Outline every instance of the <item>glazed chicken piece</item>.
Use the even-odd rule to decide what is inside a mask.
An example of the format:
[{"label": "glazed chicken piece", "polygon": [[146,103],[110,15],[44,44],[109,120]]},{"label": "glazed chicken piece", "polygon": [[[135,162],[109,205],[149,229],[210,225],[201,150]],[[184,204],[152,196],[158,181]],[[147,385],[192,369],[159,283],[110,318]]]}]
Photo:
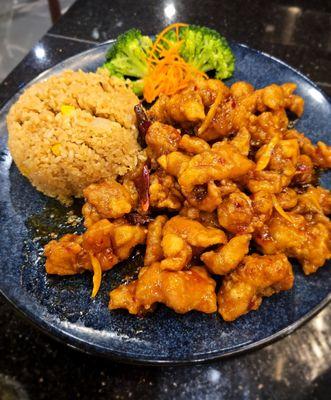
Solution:
[{"label": "glazed chicken piece", "polygon": [[[138,281],[136,280],[128,284],[123,284],[119,286],[114,289],[109,293],[110,297],[110,301],[108,306],[110,310],[119,309],[127,309],[129,313],[135,315],[143,313],[143,308],[139,301],[136,298],[136,289]],[[152,311],[152,305],[150,310]]]},{"label": "glazed chicken piece", "polygon": [[215,228],[210,227],[206,227],[197,221],[189,219],[190,218],[180,216],[176,216],[167,221],[163,230],[163,235],[165,236],[168,234],[173,234],[178,236],[185,240],[190,246],[200,247],[205,248],[217,244],[223,244],[227,242],[226,236],[222,230]]},{"label": "glazed chicken piece", "polygon": [[83,239],[82,246],[85,251],[92,253],[99,261],[103,271],[110,269],[118,262],[127,259],[131,253],[132,249],[139,244],[143,244],[145,241],[147,231],[144,227],[130,225],[122,221],[116,221],[112,223],[105,219],[103,219],[90,227],[83,235]]},{"label": "glazed chicken piece", "polygon": [[160,122],[153,122],[148,129],[145,139],[148,146],[148,153],[152,159],[160,157],[161,155],[170,153],[177,150],[179,141],[181,140],[181,135],[179,131],[173,127],[169,125],[164,124]]},{"label": "glazed chicken piece", "polygon": [[84,226],[87,228],[91,227],[93,224],[103,219],[101,215],[97,212],[96,208],[89,203],[87,202],[83,204],[82,210],[82,214],[84,221]]},{"label": "glazed chicken piece", "polygon": [[282,190],[283,191],[276,195],[276,198],[280,206],[285,210],[290,210],[294,208],[297,205],[298,201],[298,195],[295,190],[288,187],[286,187],[286,188]]},{"label": "glazed chicken piece", "polygon": [[262,192],[277,193],[281,192],[284,187],[286,186],[286,182],[288,182],[288,178],[279,173],[275,171],[261,170],[263,171],[253,171],[245,176],[243,180],[246,181],[247,188],[253,193]]},{"label": "glazed chicken piece", "polygon": [[313,182],[315,177],[315,172],[313,163],[310,157],[304,154],[300,154],[297,161],[296,170],[295,174],[292,180],[292,184],[297,185],[305,185],[309,184]]},{"label": "glazed chicken piece", "polygon": [[284,99],[284,104],[285,108],[290,110],[292,112],[298,117],[302,116],[302,115],[304,111],[304,99],[299,96],[293,93],[297,89],[297,85],[293,83],[289,82],[281,85],[282,91],[283,89]]},{"label": "glazed chicken piece", "polygon": [[234,192],[224,199],[220,206],[219,206],[217,210],[218,218],[219,225],[232,233],[237,234],[250,233],[254,231],[253,221],[254,217],[254,211],[252,201],[247,195],[242,192]]},{"label": "glazed chicken piece", "polygon": [[277,110],[285,107],[285,94],[281,86],[274,84],[272,84],[256,91],[252,94],[256,97],[255,102],[256,100],[255,109],[261,112],[268,110],[266,109]]},{"label": "glazed chicken piece", "polygon": [[115,225],[112,240],[114,251],[120,261],[127,259],[131,253],[134,247],[140,244],[144,244],[146,239],[147,229],[141,226],[134,226],[124,223],[120,223],[122,224]]},{"label": "glazed chicken piece", "polygon": [[[185,200],[183,208],[180,211],[179,215],[194,220],[198,220],[200,219],[201,211],[198,209],[192,206],[186,201]],[[218,222],[217,225],[218,227]]]},{"label": "glazed chicken piece", "polygon": [[304,108],[304,100],[300,96],[293,94],[297,87],[295,83],[285,83],[281,85],[272,84],[255,91],[247,96],[242,98],[239,104],[252,112],[257,112],[261,113],[268,111],[276,112],[282,109],[288,109],[299,117],[302,115]]},{"label": "glazed chicken piece", "polygon": [[221,98],[221,102],[224,102],[230,95],[230,90],[222,81],[215,79],[207,79],[209,80],[201,79],[197,79],[195,89],[199,94],[205,107],[211,107],[215,101],[217,95],[219,94]]},{"label": "glazed chicken piece", "polygon": [[69,234],[64,236],[58,241],[52,240],[45,246],[44,253],[46,257],[46,270],[48,274],[67,275],[72,275],[83,272],[85,269],[92,270],[90,254],[94,255],[100,263],[102,270],[106,270],[111,268],[119,261],[114,253],[111,242],[111,236],[114,230],[114,226],[107,220],[100,220],[89,228],[83,235],[73,235]]},{"label": "glazed chicken piece", "polygon": [[166,233],[163,237],[161,245],[165,259],[160,262],[160,268],[166,270],[177,271],[181,270],[187,266],[190,262],[192,258],[192,248],[181,236],[171,233]]},{"label": "glazed chicken piece", "polygon": [[321,141],[317,142],[316,146],[312,143],[310,139],[303,134],[299,132],[294,129],[286,131],[285,137],[289,139],[297,139],[300,147],[301,153],[305,155],[309,156],[315,166],[322,168],[331,168],[331,146],[327,145]]},{"label": "glazed chicken piece", "polygon": [[317,144],[315,152],[314,158],[313,158],[316,164],[317,165],[321,168],[325,168],[327,169],[331,168],[331,146],[328,145],[323,142],[319,141]]},{"label": "glazed chicken piece", "polygon": [[124,186],[113,180],[114,181],[105,181],[98,183],[89,185],[83,192],[86,199],[86,204],[90,204],[84,206],[83,215],[86,219],[85,225],[87,226],[97,219],[96,215],[99,214],[99,219],[108,218],[119,218],[131,211],[133,204],[133,200],[131,197],[130,193]]},{"label": "glazed chicken piece", "polygon": [[262,190],[274,193],[278,193],[285,187],[289,185],[297,170],[297,165],[299,154],[299,146],[296,139],[288,140],[280,140],[279,132],[275,132],[275,134],[269,143],[261,147],[256,154],[257,165],[256,170],[246,177],[249,190],[254,193]]},{"label": "glazed chicken piece", "polygon": [[301,195],[297,195],[297,202],[293,207],[297,205],[293,210],[293,212],[301,214],[312,213],[322,213],[327,216],[331,214],[331,192],[328,190],[318,186],[319,187],[309,187],[307,191]]},{"label": "glazed chicken piece", "polygon": [[184,204],[184,206],[180,211],[179,215],[191,219],[196,220],[206,226],[217,228],[219,228],[216,211],[212,213],[208,212],[202,211],[192,206],[186,201]]},{"label": "glazed chicken piece", "polygon": [[182,189],[183,194],[187,197],[189,197],[195,186],[204,184],[214,180],[231,179],[239,177],[254,168],[254,163],[239,152],[236,147],[228,143],[221,142],[216,145],[210,150],[194,156],[190,160],[179,172],[178,181]]},{"label": "glazed chicken piece", "polygon": [[223,83],[221,81],[209,79],[210,80],[199,80],[197,83],[197,90],[203,101],[205,108],[209,108],[214,104],[217,98],[218,104],[215,114],[207,128],[203,130],[198,130],[198,136],[207,141],[210,141],[222,137],[227,136],[232,129],[232,113],[235,103],[234,99],[231,95],[230,89]]},{"label": "glazed chicken piece", "polygon": [[260,192],[253,193],[250,197],[252,201],[252,205],[255,215],[258,216],[259,220],[264,223],[268,220],[269,220],[272,214],[274,206],[273,203],[272,195],[268,192],[264,191],[258,191]]},{"label": "glazed chicken piece", "polygon": [[160,262],[160,268],[163,269],[175,271],[179,271],[188,266],[192,258],[194,248],[197,251],[215,244],[221,243],[225,243],[227,239],[225,235],[221,230],[211,227],[206,227],[199,222],[180,216],[175,216],[165,223],[162,234],[162,243],[161,241],[162,251],[165,259]]},{"label": "glazed chicken piece", "polygon": [[45,247],[44,252],[46,259],[46,263],[45,265],[47,274],[72,275],[80,273],[84,271],[85,267],[79,260],[82,249],[81,245],[82,241],[82,237],[80,235],[68,234],[64,236],[58,241],[54,240],[50,241]]},{"label": "glazed chicken piece", "polygon": [[191,157],[178,151],[170,153],[170,154],[159,157],[157,161],[166,173],[176,177],[180,174],[181,171],[187,167],[189,161],[190,161]]},{"label": "glazed chicken piece", "polygon": [[233,83],[230,88],[230,92],[233,97],[234,97],[236,101],[240,102],[240,101],[253,93],[255,89],[254,88],[250,83],[243,81],[240,81]]},{"label": "glazed chicken piece", "polygon": [[297,164],[299,153],[299,145],[297,139],[289,139],[287,140],[280,140],[277,144],[272,152],[269,163],[268,168],[270,170],[276,171],[284,176],[288,179],[284,180],[284,186],[290,183],[296,171]]},{"label": "glazed chicken piece", "polygon": [[163,95],[162,94],[148,112],[148,116],[153,120],[168,124],[180,124],[184,129],[202,121],[205,117],[204,107],[200,94],[194,90],[194,86],[170,97]]},{"label": "glazed chicken piece", "polygon": [[142,268],[140,272],[137,280],[132,282],[127,285],[122,285],[110,292],[110,296],[109,309],[125,308],[132,314],[141,314],[151,310],[156,303],[162,303],[177,312],[182,314],[194,310],[200,311],[206,313],[212,313],[217,310],[215,288],[216,284],[203,267],[193,267],[189,270],[185,271],[166,271],[161,269],[159,263],[155,263],[150,266]]},{"label": "glazed chicken piece", "polygon": [[149,189],[150,201],[150,206],[158,208],[166,208],[170,210],[179,210],[181,207],[184,199],[178,187],[177,183],[173,177],[161,171],[158,171],[150,176],[150,185]]},{"label": "glazed chicken piece", "polygon": [[218,310],[225,321],[232,321],[252,310],[257,310],[262,302],[262,297],[269,296],[278,292],[291,289],[294,281],[294,277],[291,265],[284,254],[279,254],[271,256],[262,256],[255,254],[244,258],[243,262],[236,270],[225,276],[218,294]]},{"label": "glazed chicken piece", "polygon": [[[270,148],[270,141],[267,145],[263,145],[256,154],[257,162],[257,170],[261,170],[268,167],[268,169],[283,173],[287,175],[293,176],[298,159],[299,153],[299,145],[296,139],[279,140],[280,135],[279,132],[275,132],[275,136],[273,138],[273,142]],[[259,162],[263,158],[262,165],[261,169]]]},{"label": "glazed chicken piece", "polygon": [[193,190],[190,196],[187,196],[187,199],[190,204],[195,207],[199,210],[211,213],[216,210],[219,205],[221,204],[222,200],[222,193],[223,191],[221,187],[215,184],[216,183],[212,181],[202,185],[196,185]]},{"label": "glazed chicken piece", "polygon": [[222,198],[227,196],[232,193],[241,191],[240,190],[238,184],[239,183],[241,178],[235,181],[239,182],[237,183],[230,179],[223,179],[217,182],[217,185],[220,191],[221,196]]},{"label": "glazed chicken piece", "polygon": [[299,117],[302,115],[304,106],[304,100],[300,96],[293,94],[297,87],[295,83],[285,83],[281,85],[272,84],[264,88],[257,91],[257,109],[260,111],[265,111],[266,109],[277,110],[283,108],[285,108],[291,111]]},{"label": "glazed chicken piece", "polygon": [[82,236],[82,253],[85,257],[87,262],[88,269],[90,269],[91,261],[86,257],[90,254],[93,254],[98,260],[103,271],[111,269],[119,260],[118,254],[115,254],[115,250],[112,242],[115,230],[115,226],[106,219],[104,219],[97,222],[91,226],[86,230]]},{"label": "glazed chicken piece", "polygon": [[162,248],[161,244],[162,236],[162,232],[164,225],[168,219],[166,216],[160,215],[155,218],[155,220],[149,223],[148,228],[146,243],[146,249],[144,261],[144,266],[148,266],[160,260],[164,257]]},{"label": "glazed chicken piece", "polygon": [[245,156],[248,156],[250,149],[250,145],[251,135],[247,128],[243,127],[242,127],[231,141],[230,143],[237,148],[240,153]]},{"label": "glazed chicken piece", "polygon": [[160,261],[160,268],[167,270],[181,270],[189,265],[192,258],[193,248],[205,248],[215,244],[225,243],[227,239],[224,233],[219,229],[211,227],[206,227],[199,222],[185,217],[179,216],[174,217],[167,221],[167,217],[160,216],[148,225],[147,244],[144,266],[148,266],[157,261]]},{"label": "glazed chicken piece", "polygon": [[134,175],[133,172],[126,174],[123,178],[122,186],[123,186],[130,195],[130,196],[132,200],[133,207],[137,206],[139,202],[139,194],[137,188],[138,185],[135,184],[135,180],[137,183],[137,180],[142,178],[143,173],[143,169],[145,165],[145,163],[143,163],[139,162],[137,166]]},{"label": "glazed chicken piece", "polygon": [[82,272],[86,269],[92,270],[91,261],[91,254],[99,261],[102,271],[109,270],[118,262],[128,258],[133,248],[137,245],[145,242],[146,230],[139,226],[132,226],[122,222],[114,224],[106,219],[103,219],[90,226],[83,235],[66,235],[57,241],[55,240],[50,241],[45,247],[44,253],[46,257],[46,270],[48,274],[71,275]]},{"label": "glazed chicken piece", "polygon": [[209,271],[214,274],[221,275],[225,275],[235,269],[243,259],[249,250],[249,244],[251,239],[251,235],[245,234],[247,235],[239,235],[234,237],[227,243],[222,247],[215,251],[210,251],[202,254],[201,259],[204,263]]},{"label": "glazed chicken piece", "polygon": [[193,155],[202,153],[202,152],[210,150],[210,147],[208,143],[202,139],[197,137],[191,136],[184,134],[181,139],[178,146],[180,149],[188,153]]},{"label": "glazed chicken piece", "polygon": [[290,214],[291,222],[281,216],[275,214],[264,228],[254,236],[256,242],[262,249],[265,254],[285,253],[289,257],[297,258],[302,265],[305,274],[307,275],[315,272],[325,264],[326,260],[331,257],[331,222],[324,216],[320,217],[317,213],[314,218],[310,213],[307,217],[291,212]]},{"label": "glazed chicken piece", "polygon": [[260,146],[264,144],[268,144],[274,136],[276,131],[281,139],[289,126],[289,120],[286,113],[285,109],[278,109],[273,111],[265,111],[258,115],[251,115],[247,128],[251,135],[252,140],[256,145]]},{"label": "glazed chicken piece", "polygon": [[270,218],[272,214],[274,206],[273,201],[272,194],[267,191],[259,191],[249,196],[238,190],[224,197],[222,202],[218,208],[217,213],[219,225],[234,234],[252,233],[256,230],[261,228]]},{"label": "glazed chicken piece", "polygon": [[285,83],[281,85],[272,84],[261,89],[256,91],[254,94],[256,95],[256,110],[260,112],[264,112],[270,109],[274,113],[284,109],[290,110],[293,113],[298,117],[302,116],[304,109],[304,99],[294,93],[297,87],[297,85],[293,83]]},{"label": "glazed chicken piece", "polygon": [[[217,109],[214,116],[209,124],[205,130],[198,132],[198,136],[206,141],[211,141],[222,138],[227,137],[231,133],[235,131],[240,129],[240,127],[237,129],[234,126],[234,110],[236,106],[236,103],[233,97],[225,97]],[[249,114],[243,109],[243,114],[242,119],[245,118],[245,126],[249,118]],[[241,124],[244,125],[244,123]]]}]

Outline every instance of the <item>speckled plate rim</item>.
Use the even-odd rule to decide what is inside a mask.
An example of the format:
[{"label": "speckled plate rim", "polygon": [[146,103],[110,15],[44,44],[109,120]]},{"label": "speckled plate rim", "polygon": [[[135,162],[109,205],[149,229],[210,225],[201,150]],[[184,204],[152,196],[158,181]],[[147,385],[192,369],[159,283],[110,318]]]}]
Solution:
[{"label": "speckled plate rim", "polygon": [[[52,338],[76,350],[90,355],[99,356],[128,364],[160,366],[173,365],[187,365],[211,361],[232,356],[259,349],[280,339],[290,334],[312,318],[324,308],[331,300],[331,292],[318,304],[307,313],[291,324],[275,333],[255,342],[248,344],[241,344],[230,350],[224,349],[208,353],[198,354],[187,359],[176,360],[169,358],[152,358],[138,357],[129,353],[125,353],[97,345],[88,341],[79,339],[78,337],[62,330],[53,322],[44,320],[30,310],[29,303],[23,302],[21,298],[6,290],[5,284],[0,287],[0,294],[13,308],[17,313],[23,317],[34,326]],[[80,56],[85,56],[95,52],[97,48],[113,43],[115,40],[109,40],[83,52],[77,54],[66,59],[46,70],[24,85],[4,104],[0,111],[6,109],[13,98],[17,97],[28,87],[36,82],[41,80],[58,67],[65,62],[69,62],[74,59]],[[329,96],[312,81],[303,74],[283,61],[264,52],[252,48],[244,44],[238,43],[234,44],[252,51],[286,67],[298,75],[318,91],[331,103]]]},{"label": "speckled plate rim", "polygon": [[135,357],[118,352],[114,350],[108,350],[103,347],[80,339],[68,333],[65,333],[51,324],[52,330],[50,330],[50,324],[45,323],[45,321],[37,317],[21,304],[15,302],[0,289],[0,293],[17,314],[23,317],[29,323],[53,339],[77,351],[93,356],[97,356],[119,362],[133,365],[166,366],[179,366],[190,365],[198,363],[205,363],[238,355],[248,352],[255,351],[273,343],[289,335],[305,323],[309,321],[331,302],[331,293],[315,307],[295,322],[283,329],[263,339],[247,345],[243,344],[232,350],[225,353],[216,352],[210,353],[205,353],[200,356],[192,357],[188,359],[176,360],[164,358],[165,359],[149,359],[142,357]]}]

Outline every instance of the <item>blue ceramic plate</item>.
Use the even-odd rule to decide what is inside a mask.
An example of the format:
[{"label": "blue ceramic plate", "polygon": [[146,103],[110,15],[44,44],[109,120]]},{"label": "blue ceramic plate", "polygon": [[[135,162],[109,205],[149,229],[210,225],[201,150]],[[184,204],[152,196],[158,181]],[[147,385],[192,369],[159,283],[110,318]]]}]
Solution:
[{"label": "blue ceramic plate", "polygon": [[[61,234],[75,230],[67,221],[67,213],[58,203],[37,192],[19,172],[13,163],[7,148],[5,117],[10,106],[16,99],[16,95],[0,113],[0,186],[1,190],[0,227],[0,291],[10,302],[40,328],[52,336],[80,350],[129,362],[162,364],[169,363],[184,363],[208,360],[242,352],[265,344],[291,332],[327,304],[330,299],[331,283],[330,263],[308,278],[303,275],[300,268],[295,266],[296,278],[293,290],[281,293],[264,300],[262,305],[257,312],[252,312],[232,323],[226,323],[217,315],[206,315],[195,312],[180,316],[161,305],[154,313],[143,318],[134,317],[123,311],[110,312],[107,308],[109,290],[116,287],[123,279],[125,275],[134,273],[141,260],[139,252],[133,258],[105,274],[99,294],[93,301],[90,297],[92,281],[90,273],[79,276],[62,278],[46,276],[42,254],[42,245],[50,239],[50,233]],[[298,93],[305,99],[305,112],[296,127],[305,133],[314,141],[321,140],[328,141],[331,117],[331,105],[325,95],[308,79],[287,65],[267,55],[238,44],[232,45],[237,60],[235,75],[228,83],[238,80],[247,80],[258,88],[271,83],[295,82],[298,86]],[[105,51],[110,44],[105,44],[67,60],[39,76],[34,82],[44,79],[65,69],[94,70],[103,63]],[[330,189],[331,174],[322,176],[322,184]],[[72,211],[79,216],[80,204]]]}]

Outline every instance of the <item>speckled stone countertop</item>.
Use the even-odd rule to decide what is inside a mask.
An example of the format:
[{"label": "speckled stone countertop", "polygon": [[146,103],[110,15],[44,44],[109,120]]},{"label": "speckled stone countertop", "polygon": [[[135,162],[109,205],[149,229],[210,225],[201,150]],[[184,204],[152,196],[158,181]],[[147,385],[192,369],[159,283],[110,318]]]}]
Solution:
[{"label": "speckled stone countertop", "polygon": [[[329,306],[293,334],[267,347],[242,356],[196,366],[155,368],[123,365],[79,353],[52,340],[20,318],[4,300],[0,298],[0,399],[181,399],[330,399],[331,365],[331,307]],[[327,1],[292,1],[272,0],[268,1],[210,0],[134,0],[78,0],[67,13],[36,45],[0,86],[0,106],[4,104],[21,86],[49,67],[70,56],[90,48],[101,42],[115,37],[121,32],[131,27],[137,27],[147,34],[153,34],[169,23],[179,21],[207,25],[217,29],[228,38],[269,53],[292,65],[315,81],[327,94],[331,96],[331,3]]]}]

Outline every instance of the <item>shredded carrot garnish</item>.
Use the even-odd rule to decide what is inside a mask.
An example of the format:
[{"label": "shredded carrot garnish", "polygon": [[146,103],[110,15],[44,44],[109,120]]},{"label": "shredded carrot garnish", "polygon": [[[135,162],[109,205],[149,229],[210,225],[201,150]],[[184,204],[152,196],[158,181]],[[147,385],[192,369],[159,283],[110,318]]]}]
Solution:
[{"label": "shredded carrot garnish", "polygon": [[[172,95],[186,88],[190,83],[195,81],[199,77],[203,77],[207,78],[207,75],[199,71],[187,63],[180,55],[180,50],[182,43],[179,38],[179,28],[187,26],[187,24],[179,23],[175,23],[164,29],[157,37],[152,47],[147,59],[148,67],[148,73],[144,80],[144,97],[147,102],[152,102],[161,94]],[[175,29],[176,41],[174,42],[169,41],[165,36],[171,29]]]},{"label": "shredded carrot garnish", "polygon": [[200,127],[198,131],[198,134],[201,134],[207,129],[215,115],[218,107],[220,105],[222,98],[222,92],[223,91],[219,90],[214,102],[210,108],[206,117]]},{"label": "shredded carrot garnish", "polygon": [[274,207],[281,216],[287,220],[292,223],[294,223],[294,222],[290,215],[284,211],[284,210],[281,206],[277,199],[277,197],[273,194],[272,193],[272,197],[273,205]]},{"label": "shredded carrot garnish", "polygon": [[280,140],[279,135],[280,134],[276,133],[266,146],[265,149],[258,160],[256,168],[257,171],[261,171],[265,169],[269,163],[274,148]]},{"label": "shredded carrot garnish", "polygon": [[93,298],[96,296],[100,288],[102,276],[102,271],[100,263],[98,259],[91,253],[90,254],[90,258],[93,270],[93,288],[91,296]]},{"label": "shredded carrot garnish", "polygon": [[154,54],[157,46],[161,47],[163,50],[164,46],[160,43],[163,41],[168,42],[166,43],[171,44],[165,37],[166,33],[167,33],[172,30],[175,29],[177,42],[179,38],[179,28],[188,26],[188,24],[182,23],[175,23],[168,26],[164,29],[158,34],[156,39],[153,45],[151,50],[151,54]]}]

